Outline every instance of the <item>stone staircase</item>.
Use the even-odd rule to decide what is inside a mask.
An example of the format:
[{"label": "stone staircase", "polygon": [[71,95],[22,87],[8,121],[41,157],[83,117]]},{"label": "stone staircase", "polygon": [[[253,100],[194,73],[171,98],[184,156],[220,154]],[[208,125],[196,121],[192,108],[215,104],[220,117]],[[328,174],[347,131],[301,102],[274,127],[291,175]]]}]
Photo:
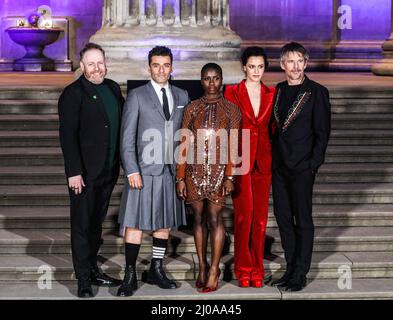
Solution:
[{"label": "stone staircase", "polygon": [[[233,260],[232,207],[230,201],[223,215],[228,234],[221,267],[224,280],[218,291],[202,299],[301,299],[342,298],[346,299],[369,298],[387,299],[393,296],[393,88],[353,88],[331,88],[332,115],[332,133],[325,164],[320,169],[314,190],[314,217],[316,232],[312,267],[309,275],[310,283],[302,293],[288,294],[267,286],[261,289],[238,289],[233,273]],[[50,298],[69,299],[75,296],[75,285],[70,250],[70,239],[68,198],[58,138],[57,100],[60,93],[60,88],[34,87],[30,88],[0,88],[0,298]],[[198,266],[192,234],[189,226],[173,232],[168,252],[167,269],[172,277],[181,283],[180,289],[169,292],[144,284],[133,298],[137,299],[155,299],[164,297],[170,299],[201,299],[193,286]],[[123,277],[124,260],[122,238],[118,237],[116,219],[124,178],[122,174],[114,191],[107,218],[104,223],[104,242],[101,252],[102,269],[116,277]],[[267,275],[280,276],[285,266],[278,229],[270,208],[265,263]],[[149,265],[152,240],[145,234],[138,263],[139,280]],[[40,271],[44,266],[53,271],[54,289],[49,292],[37,289],[37,282],[42,275]],[[353,281],[352,289],[341,290],[337,285],[342,267],[350,269]],[[100,290],[98,298],[112,299],[116,290]]]}]

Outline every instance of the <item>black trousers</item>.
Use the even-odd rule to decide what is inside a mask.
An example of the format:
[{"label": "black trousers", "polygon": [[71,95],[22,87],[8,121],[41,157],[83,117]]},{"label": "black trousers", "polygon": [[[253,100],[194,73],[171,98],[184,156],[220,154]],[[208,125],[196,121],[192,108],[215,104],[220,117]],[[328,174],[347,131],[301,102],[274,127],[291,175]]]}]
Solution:
[{"label": "black trousers", "polygon": [[314,236],[314,227],[312,215],[312,197],[315,174],[310,169],[300,172],[295,172],[282,166],[273,171],[272,178],[272,185],[274,212],[279,229],[281,239],[287,265],[287,270],[305,276],[308,272],[310,268],[313,248]]},{"label": "black trousers", "polygon": [[71,219],[71,243],[73,263],[76,276],[77,279],[86,279],[90,277],[90,268],[97,266],[97,255],[101,244],[102,230],[102,224],[106,216],[110,200],[111,194],[118,178],[118,170],[105,170],[96,178],[90,181],[88,177],[83,177],[86,186],[81,194],[75,195],[74,191],[69,188]]}]

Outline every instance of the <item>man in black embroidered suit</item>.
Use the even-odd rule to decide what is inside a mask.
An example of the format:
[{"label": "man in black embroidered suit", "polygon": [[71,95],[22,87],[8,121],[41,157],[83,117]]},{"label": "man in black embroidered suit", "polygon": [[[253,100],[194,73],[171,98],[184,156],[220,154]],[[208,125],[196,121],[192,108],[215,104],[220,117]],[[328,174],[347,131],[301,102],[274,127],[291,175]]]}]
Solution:
[{"label": "man in black embroidered suit", "polygon": [[307,78],[304,73],[307,65],[308,57],[307,51],[302,45],[293,42],[284,46],[281,51],[281,60],[280,64],[286,75],[286,81],[279,83],[274,110],[272,154],[273,158],[272,171],[272,184],[274,211],[278,226],[287,264],[284,276],[280,279],[272,282],[272,286],[281,287],[288,291],[300,291],[306,286],[306,275],[310,269],[314,237],[314,228],[312,216],[312,197],[315,175],[319,167],[323,163],[330,133],[330,123],[331,119],[329,97],[329,92],[325,87]]},{"label": "man in black embroidered suit", "polygon": [[93,297],[91,284],[102,286],[115,286],[120,285],[120,281],[112,278],[101,272],[97,265],[97,256],[101,243],[102,224],[106,215],[112,191],[118,178],[120,165],[119,146],[120,127],[122,106],[124,102],[119,85],[110,79],[104,79],[107,73],[104,50],[98,45],[93,43],[88,43],[80,54],[80,67],[84,74],[77,80],[65,88],[59,99],[58,107],[59,113],[59,132],[69,190],[71,215],[71,242],[73,263],[78,284],[78,297]]}]

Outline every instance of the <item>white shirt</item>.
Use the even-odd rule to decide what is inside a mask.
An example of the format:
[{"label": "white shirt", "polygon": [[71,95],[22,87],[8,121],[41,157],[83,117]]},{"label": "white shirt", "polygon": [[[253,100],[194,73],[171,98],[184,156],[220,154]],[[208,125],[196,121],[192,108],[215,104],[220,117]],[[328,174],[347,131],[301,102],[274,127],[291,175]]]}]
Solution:
[{"label": "white shirt", "polygon": [[[168,100],[169,110],[170,114],[172,114],[173,108],[173,96],[169,86],[169,85],[168,81],[165,86],[162,87],[153,80],[151,79],[150,81],[154,89],[161,104],[162,107],[163,105],[163,93],[160,89],[165,88],[166,93]],[[130,173],[130,174],[126,176],[129,177],[132,175],[139,174],[139,172]]]},{"label": "white shirt", "polygon": [[170,114],[172,114],[173,108],[173,97],[169,85],[168,81],[164,87],[162,87],[153,80],[151,80],[151,83],[158,97],[162,107],[163,105],[163,93],[160,89],[165,88],[166,94],[167,95],[169,108]]}]

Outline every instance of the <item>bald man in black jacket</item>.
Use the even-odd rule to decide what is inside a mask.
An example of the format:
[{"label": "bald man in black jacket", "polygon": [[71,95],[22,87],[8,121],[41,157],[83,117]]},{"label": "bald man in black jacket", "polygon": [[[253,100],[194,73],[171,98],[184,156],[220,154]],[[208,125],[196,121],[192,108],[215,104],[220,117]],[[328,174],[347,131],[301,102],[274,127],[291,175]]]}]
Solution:
[{"label": "bald man in black jacket", "polygon": [[69,190],[71,213],[71,242],[73,263],[76,276],[78,280],[78,297],[93,297],[91,284],[102,286],[119,286],[121,282],[110,277],[100,271],[97,265],[97,255],[101,244],[102,224],[106,216],[112,191],[117,181],[119,173],[119,141],[122,107],[124,102],[119,85],[115,82],[106,78],[105,51],[98,45],[89,42],[81,52],[81,68],[84,74],[77,80],[65,88],[59,99],[58,107],[59,113],[59,132]]}]

